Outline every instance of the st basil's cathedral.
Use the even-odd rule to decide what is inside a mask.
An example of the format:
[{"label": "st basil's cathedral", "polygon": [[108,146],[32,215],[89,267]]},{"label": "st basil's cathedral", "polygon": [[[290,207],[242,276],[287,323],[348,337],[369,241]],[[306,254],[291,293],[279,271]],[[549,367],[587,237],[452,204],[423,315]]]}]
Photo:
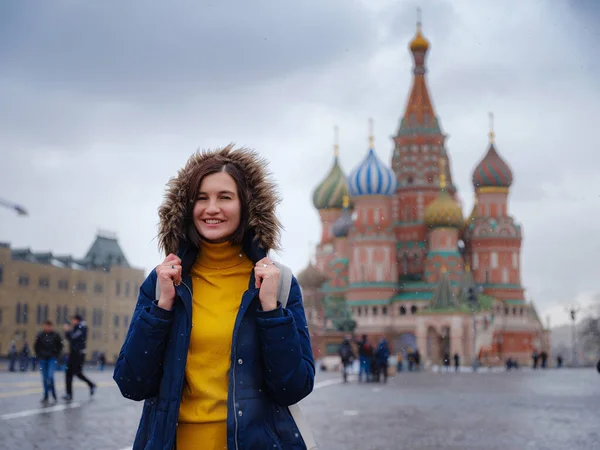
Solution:
[{"label": "st basil's cathedral", "polygon": [[380,159],[374,147],[372,131],[364,160],[348,174],[344,174],[336,142],[332,168],[313,192],[313,203],[320,216],[322,232],[314,259],[298,276],[304,295],[316,358],[335,354],[342,339],[351,332],[358,336],[366,334],[374,345],[382,337],[387,338],[393,352],[406,354],[418,349],[424,366],[441,364],[445,355],[459,355],[464,364],[471,364],[475,354],[481,364],[498,365],[510,358],[526,364],[534,351],[549,350],[548,336],[532,302],[526,301],[521,279],[521,260],[522,228],[510,214],[508,198],[513,179],[512,171],[497,149],[494,133],[490,131],[487,151],[474,170],[472,178],[475,194],[473,211],[464,219],[450,167],[450,161],[439,119],[432,105],[426,81],[426,56],[430,46],[419,25],[409,47],[414,60],[413,81],[406,108],[393,138],[394,148],[390,166]]}]

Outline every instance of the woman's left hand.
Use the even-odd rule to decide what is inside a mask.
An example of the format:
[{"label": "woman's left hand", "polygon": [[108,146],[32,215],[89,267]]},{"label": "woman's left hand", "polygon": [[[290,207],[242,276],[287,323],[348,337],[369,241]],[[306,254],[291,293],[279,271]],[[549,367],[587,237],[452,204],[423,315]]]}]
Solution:
[{"label": "woman's left hand", "polygon": [[255,278],[256,288],[260,289],[259,294],[261,305],[263,311],[270,311],[277,308],[277,294],[279,284],[280,272],[279,270],[269,258],[262,258],[255,266]]}]

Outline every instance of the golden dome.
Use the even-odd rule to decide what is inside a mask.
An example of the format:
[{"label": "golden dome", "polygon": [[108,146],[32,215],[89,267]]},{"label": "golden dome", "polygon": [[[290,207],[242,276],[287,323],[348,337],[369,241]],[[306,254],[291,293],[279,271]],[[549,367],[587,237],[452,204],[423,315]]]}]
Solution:
[{"label": "golden dome", "polygon": [[424,211],[424,222],[431,227],[446,227],[461,228],[464,224],[463,219],[462,210],[453,197],[444,189],[443,189],[438,196]]},{"label": "golden dome", "polygon": [[429,43],[422,33],[420,23],[417,26],[417,32],[415,36],[410,43],[410,48],[411,52],[422,51],[426,52],[429,47]]}]

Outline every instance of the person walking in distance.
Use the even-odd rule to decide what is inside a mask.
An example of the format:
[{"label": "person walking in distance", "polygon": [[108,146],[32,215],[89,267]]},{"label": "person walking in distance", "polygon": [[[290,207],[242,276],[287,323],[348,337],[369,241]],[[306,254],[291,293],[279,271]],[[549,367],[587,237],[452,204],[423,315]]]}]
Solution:
[{"label": "person walking in distance", "polygon": [[349,339],[345,338],[341,344],[339,350],[339,355],[341,359],[342,371],[343,379],[344,383],[347,383],[348,369],[352,364],[355,358],[355,354],[354,353]]},{"label": "person walking in distance", "polygon": [[76,315],[72,317],[71,326],[64,324],[65,336],[70,345],[70,351],[67,365],[66,376],[66,395],[62,398],[67,401],[71,401],[73,397],[72,387],[73,377],[75,376],[89,385],[90,395],[94,395],[97,386],[83,374],[83,369],[85,358],[87,339],[87,333],[88,329],[86,324],[80,315]]},{"label": "person walking in distance", "polygon": [[159,244],[166,257],[150,274],[142,285],[127,335],[114,368],[114,378],[124,398],[145,402],[133,449],[222,450],[278,449],[283,450],[305,450],[313,447],[294,405],[313,391],[315,368],[300,286],[295,278],[285,270],[290,289],[278,290],[285,272],[268,257],[268,251],[278,249],[281,226],[275,212],[279,197],[266,169],[266,162],[254,151],[230,147],[196,152],[169,183],[164,201],[159,210]]},{"label": "person walking in distance", "polygon": [[54,382],[54,372],[56,367],[56,363],[62,351],[63,347],[62,339],[54,329],[53,323],[48,320],[44,322],[43,331],[37,335],[34,345],[35,354],[39,363],[42,376],[44,396],[41,403],[47,403],[49,398],[49,394],[51,394],[55,403],[57,399]]}]

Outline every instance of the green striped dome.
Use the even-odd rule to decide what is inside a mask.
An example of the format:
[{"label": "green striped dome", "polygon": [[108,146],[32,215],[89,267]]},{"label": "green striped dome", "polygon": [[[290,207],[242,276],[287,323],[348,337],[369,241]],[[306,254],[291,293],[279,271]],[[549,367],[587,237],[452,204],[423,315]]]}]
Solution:
[{"label": "green striped dome", "polygon": [[348,194],[348,190],[346,178],[339,164],[339,158],[335,157],[333,166],[325,178],[316,188],[313,194],[313,204],[318,210],[327,209],[343,209],[343,199],[345,194]]}]

